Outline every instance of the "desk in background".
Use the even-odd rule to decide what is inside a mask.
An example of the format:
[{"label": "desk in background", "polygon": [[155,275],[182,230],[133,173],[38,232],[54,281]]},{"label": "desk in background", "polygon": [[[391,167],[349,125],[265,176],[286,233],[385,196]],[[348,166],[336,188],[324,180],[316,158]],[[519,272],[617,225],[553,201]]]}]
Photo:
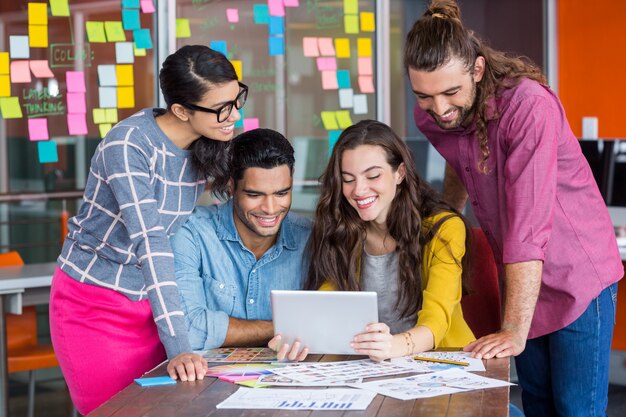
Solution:
[{"label": "desk in background", "polygon": [[[122,416],[127,417],[150,415],[162,417],[209,416],[213,417],[226,416],[231,417],[261,415],[268,417],[278,416],[282,417],[312,415],[353,416],[375,416],[380,417],[413,415],[436,416],[454,416],[458,415],[499,417],[508,416],[509,404],[509,387],[473,391],[424,399],[403,401],[380,395],[376,396],[366,411],[330,412],[278,410],[255,410],[215,409],[216,405],[223,401],[238,389],[238,385],[222,381],[212,377],[208,377],[201,381],[180,383],[174,385],[144,388],[133,383],[87,416],[92,417]],[[509,358],[485,360],[486,372],[477,373],[489,377],[509,381],[510,365]],[[361,358],[335,355],[309,355],[308,360],[324,362]],[[166,365],[164,364],[148,374],[150,376],[166,375]],[[300,387],[307,390],[312,387]]]}]

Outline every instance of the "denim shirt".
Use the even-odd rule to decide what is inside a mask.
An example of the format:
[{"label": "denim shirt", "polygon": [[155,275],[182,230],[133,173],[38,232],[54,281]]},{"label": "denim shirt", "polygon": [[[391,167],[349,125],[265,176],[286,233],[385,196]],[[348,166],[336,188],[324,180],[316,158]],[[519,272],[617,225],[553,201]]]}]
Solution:
[{"label": "denim shirt", "polygon": [[308,261],[303,254],[311,229],[311,222],[307,219],[292,213],[288,214],[282,224],[275,244],[257,260],[252,252],[245,247],[235,227],[232,199],[225,203],[204,207],[198,207],[183,226],[172,239],[177,283],[179,289],[191,346],[195,350],[209,349],[222,346],[226,336],[230,317],[247,320],[272,320],[270,290],[275,289],[294,290],[301,289],[307,271]]}]

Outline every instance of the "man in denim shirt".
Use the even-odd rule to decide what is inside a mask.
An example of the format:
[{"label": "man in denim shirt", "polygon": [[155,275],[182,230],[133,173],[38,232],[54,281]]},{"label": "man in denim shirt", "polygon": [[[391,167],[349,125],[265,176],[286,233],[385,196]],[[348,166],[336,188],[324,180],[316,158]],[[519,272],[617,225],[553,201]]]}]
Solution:
[{"label": "man in denim shirt", "polygon": [[206,207],[198,207],[172,240],[176,271],[176,276],[192,348],[196,350],[210,349],[222,346],[264,346],[273,335],[270,293],[272,289],[292,290],[301,288],[308,264],[304,252],[311,226],[310,220],[289,212],[292,196],[294,150],[286,138],[279,133],[268,129],[256,129],[241,134],[231,142],[231,182],[232,198],[225,203]]}]

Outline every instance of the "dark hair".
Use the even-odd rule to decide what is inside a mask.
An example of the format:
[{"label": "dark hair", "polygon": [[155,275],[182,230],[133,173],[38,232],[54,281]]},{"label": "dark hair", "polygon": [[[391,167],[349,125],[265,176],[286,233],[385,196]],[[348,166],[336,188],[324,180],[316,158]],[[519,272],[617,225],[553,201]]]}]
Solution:
[{"label": "dark hair", "polygon": [[[501,93],[503,90],[517,85],[522,78],[528,78],[545,85],[547,81],[541,70],[526,57],[513,57],[490,48],[471,31],[465,28],[461,20],[460,10],[455,0],[433,0],[423,16],[415,22],[406,39],[404,55],[404,68],[431,72],[450,62],[454,58],[459,58],[469,72],[473,72],[476,57],[482,56],[485,60],[485,71],[481,80],[476,84],[475,118],[482,158],[478,165],[482,172],[488,172],[486,162],[489,157],[489,149],[487,144],[486,105],[488,99]],[[496,110],[495,118],[499,117]]]},{"label": "dark hair", "polygon": [[279,132],[269,129],[258,128],[242,133],[232,140],[231,146],[230,176],[234,181],[236,186],[237,181],[243,178],[246,169],[254,167],[268,169],[278,167],[283,165],[287,165],[292,176],[295,159],[294,156],[294,149],[287,139]]},{"label": "dark hair", "polygon": [[[201,101],[208,91],[214,86],[218,86],[228,82],[238,80],[236,72],[230,61],[221,53],[202,45],[188,45],[182,47],[166,58],[159,74],[160,87],[168,109],[174,104],[196,103]],[[202,137],[192,143],[189,149],[193,151],[193,164],[202,176],[208,179],[212,179],[212,191],[218,195],[226,194],[228,179],[228,171],[227,158],[229,142],[219,141],[210,138]]]},{"label": "dark hair", "polygon": [[[341,161],[344,151],[354,149],[362,145],[380,146],[385,152],[387,161],[395,172],[404,162],[406,174],[391,204],[387,218],[387,226],[390,236],[396,241],[399,258],[399,288],[398,305],[405,317],[415,314],[421,306],[422,292],[422,248],[436,235],[441,224],[455,215],[464,220],[460,214],[442,199],[440,195],[418,176],[411,151],[389,126],[373,120],[363,120],[343,131],[334,147],[327,167],[321,177],[321,191],[315,214],[315,220],[309,243],[311,264],[304,289],[316,290],[326,281],[339,290],[359,291],[359,261],[362,257],[363,245],[366,235],[366,223],[361,220],[356,211],[343,196],[342,189]],[[425,217],[429,217],[444,211],[454,213],[441,219],[426,230],[422,222]],[[463,281],[468,282],[467,254],[462,260],[454,260],[463,266]],[[466,240],[466,250],[468,246],[469,231]]]}]

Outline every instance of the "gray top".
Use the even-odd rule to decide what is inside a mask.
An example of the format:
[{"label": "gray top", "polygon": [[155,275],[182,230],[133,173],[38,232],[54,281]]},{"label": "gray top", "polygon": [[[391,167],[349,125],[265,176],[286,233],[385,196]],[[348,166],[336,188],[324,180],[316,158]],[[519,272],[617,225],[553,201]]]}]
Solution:
[{"label": "gray top", "polygon": [[399,280],[398,259],[398,255],[395,251],[384,255],[376,256],[370,255],[363,251],[360,279],[361,290],[366,291],[375,291],[378,295],[378,308],[379,322],[383,322],[389,326],[392,334],[396,334],[404,332],[414,327],[417,322],[417,315],[415,314],[406,318],[400,318],[400,312],[398,308],[398,286]]}]

